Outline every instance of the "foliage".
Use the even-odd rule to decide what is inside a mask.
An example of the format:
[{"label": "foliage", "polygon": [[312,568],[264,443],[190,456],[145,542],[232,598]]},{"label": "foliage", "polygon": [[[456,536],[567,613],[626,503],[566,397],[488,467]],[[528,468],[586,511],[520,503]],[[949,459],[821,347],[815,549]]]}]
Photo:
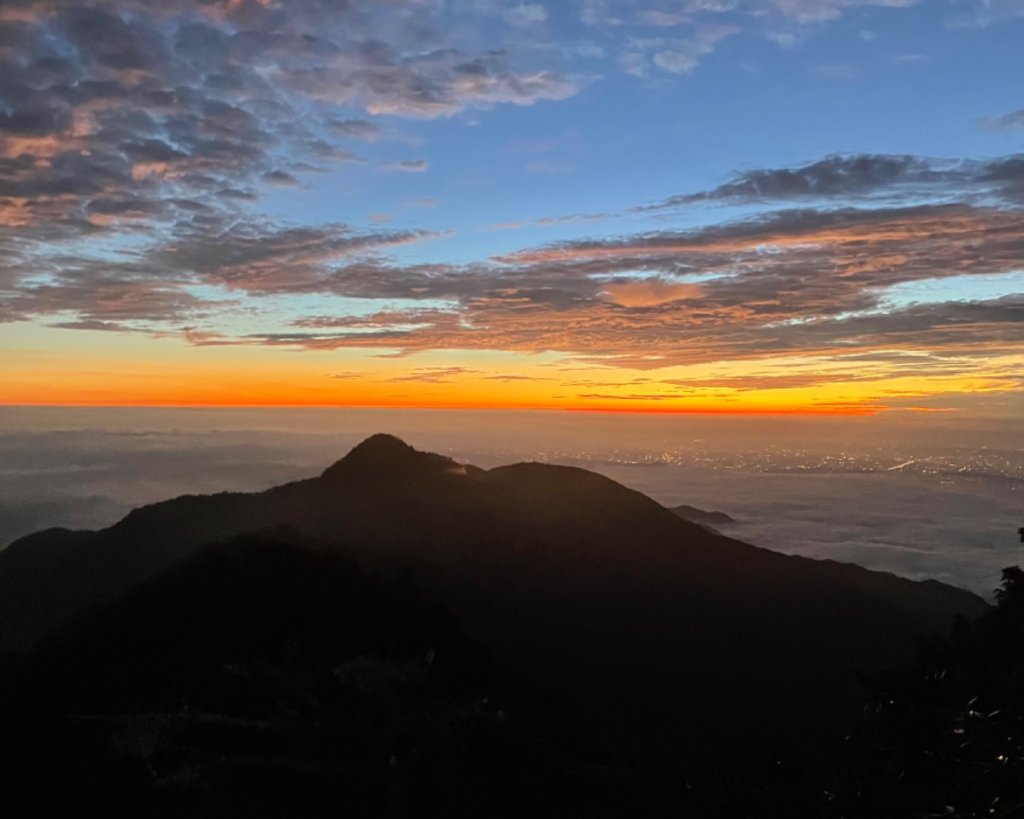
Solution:
[{"label": "foliage", "polygon": [[866,706],[864,718],[851,741],[850,759],[838,789],[839,815],[873,817],[955,816],[964,819],[987,817],[1016,817],[1024,814],[1024,573],[1019,566],[1004,569],[996,607],[973,623],[961,621],[947,639],[930,641],[921,651],[916,665],[881,682]]}]

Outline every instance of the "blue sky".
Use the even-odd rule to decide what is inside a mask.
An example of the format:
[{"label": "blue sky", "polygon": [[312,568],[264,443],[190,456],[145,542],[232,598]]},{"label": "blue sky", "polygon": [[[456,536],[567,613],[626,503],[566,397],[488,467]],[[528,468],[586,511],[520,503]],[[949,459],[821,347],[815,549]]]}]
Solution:
[{"label": "blue sky", "polygon": [[[803,23],[781,15],[774,26],[747,22],[740,13],[722,15],[738,28],[684,72],[671,73],[646,60],[641,77],[628,73],[620,63],[631,39],[653,32],[649,25],[581,25],[572,3],[548,10],[549,17],[534,27],[543,43],[585,43],[603,49],[604,56],[568,57],[526,47],[518,57],[531,69],[558,71],[578,85],[578,91],[565,100],[476,108],[427,121],[381,116],[381,128],[395,137],[357,146],[367,163],[302,178],[308,188],[269,192],[265,207],[274,217],[316,221],[368,219],[372,214],[388,214],[397,223],[447,230],[455,225],[464,229],[440,248],[414,249],[420,255],[468,262],[520,243],[549,241],[552,231],[527,225],[518,236],[494,236],[491,226],[582,213],[615,213],[680,193],[714,187],[742,169],[799,165],[833,153],[914,154],[938,158],[995,157],[1021,148],[1021,131],[985,127],[985,123],[1022,105],[1013,77],[1024,76],[1023,21],[961,28],[956,7],[940,2],[897,8],[871,5],[851,8],[835,20]],[[388,171],[387,166],[422,158],[430,166],[422,174]],[[563,228],[558,235],[592,235],[593,227]],[[682,215],[694,225],[716,217],[702,212]],[[622,4],[638,15],[658,4]],[[492,32],[491,46],[500,47],[502,28]],[[425,198],[436,202],[428,209],[416,204]],[[684,38],[694,30],[681,24]]]}]

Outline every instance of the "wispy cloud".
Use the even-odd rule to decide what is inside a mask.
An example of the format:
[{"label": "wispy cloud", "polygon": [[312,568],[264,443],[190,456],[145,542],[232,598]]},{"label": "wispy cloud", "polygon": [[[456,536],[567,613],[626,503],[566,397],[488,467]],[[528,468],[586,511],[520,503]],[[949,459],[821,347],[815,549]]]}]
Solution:
[{"label": "wispy cloud", "polygon": [[850,201],[854,197],[877,196],[892,200],[910,200],[947,194],[959,197],[972,193],[998,196],[1014,202],[1020,202],[1024,183],[1024,161],[1017,157],[981,161],[941,160],[905,155],[854,154],[850,155],[832,155],[804,165],[787,168],[756,169],[740,172],[731,180],[713,189],[675,196],[654,204],[640,207],[639,212],[681,207],[704,202],[733,203],[828,200]]},{"label": "wispy cloud", "polygon": [[1020,109],[1003,115],[984,120],[982,124],[990,128],[998,130],[1007,130],[1020,128],[1024,128],[1024,109]]},{"label": "wispy cloud", "polygon": [[449,367],[421,368],[389,379],[394,382],[415,382],[429,384],[445,384],[450,383],[459,376],[478,373],[477,370],[460,366],[453,366]]},{"label": "wispy cloud", "polygon": [[404,160],[383,166],[388,170],[412,173],[420,173],[429,170],[429,162],[424,159],[415,159],[413,160]]}]

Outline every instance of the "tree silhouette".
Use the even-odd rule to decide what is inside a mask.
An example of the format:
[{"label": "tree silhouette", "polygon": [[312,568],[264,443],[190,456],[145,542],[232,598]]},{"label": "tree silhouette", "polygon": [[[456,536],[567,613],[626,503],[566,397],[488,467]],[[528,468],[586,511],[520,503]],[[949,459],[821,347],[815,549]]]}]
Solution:
[{"label": "tree silhouette", "polygon": [[[1000,608],[1006,610],[1024,608],[1024,570],[1019,566],[1006,567],[1002,572],[1002,587],[996,591],[996,598]],[[1024,526],[1017,530],[1022,544],[1024,544]]]},{"label": "tree silhouette", "polygon": [[[952,815],[966,819],[1024,816],[1024,654],[1020,650],[1024,627],[1024,570],[1019,565],[1003,569],[1001,586],[995,593],[997,605],[975,622],[962,621],[946,639],[933,640],[923,646],[917,664],[882,681],[867,705],[846,771],[847,779],[835,804],[837,816],[849,817]],[[1024,544],[1024,526],[1017,530]]]}]

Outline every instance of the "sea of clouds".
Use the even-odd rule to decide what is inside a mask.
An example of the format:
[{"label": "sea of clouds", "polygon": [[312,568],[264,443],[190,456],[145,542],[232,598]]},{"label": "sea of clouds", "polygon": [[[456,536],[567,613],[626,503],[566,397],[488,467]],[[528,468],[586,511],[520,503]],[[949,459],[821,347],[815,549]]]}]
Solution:
[{"label": "sea of clouds", "polygon": [[[258,490],[318,473],[373,431],[399,434],[413,444],[487,467],[526,459],[578,465],[599,471],[666,504],[686,504],[727,513],[738,521],[722,532],[745,541],[784,552],[851,562],[917,579],[935,578],[990,595],[1003,567],[1021,562],[1016,527],[1024,525],[1024,480],[999,474],[920,474],[897,471],[839,471],[821,466],[820,453],[865,445],[855,422],[658,418],[570,413],[535,413],[350,410],[24,410],[0,409],[0,547],[25,534],[47,527],[95,528],[112,524],[134,507],[181,494]],[[796,471],[773,471],[754,456],[782,446],[804,467]],[[897,431],[891,437],[906,446],[907,434]],[[965,447],[985,446],[964,434]]]}]

